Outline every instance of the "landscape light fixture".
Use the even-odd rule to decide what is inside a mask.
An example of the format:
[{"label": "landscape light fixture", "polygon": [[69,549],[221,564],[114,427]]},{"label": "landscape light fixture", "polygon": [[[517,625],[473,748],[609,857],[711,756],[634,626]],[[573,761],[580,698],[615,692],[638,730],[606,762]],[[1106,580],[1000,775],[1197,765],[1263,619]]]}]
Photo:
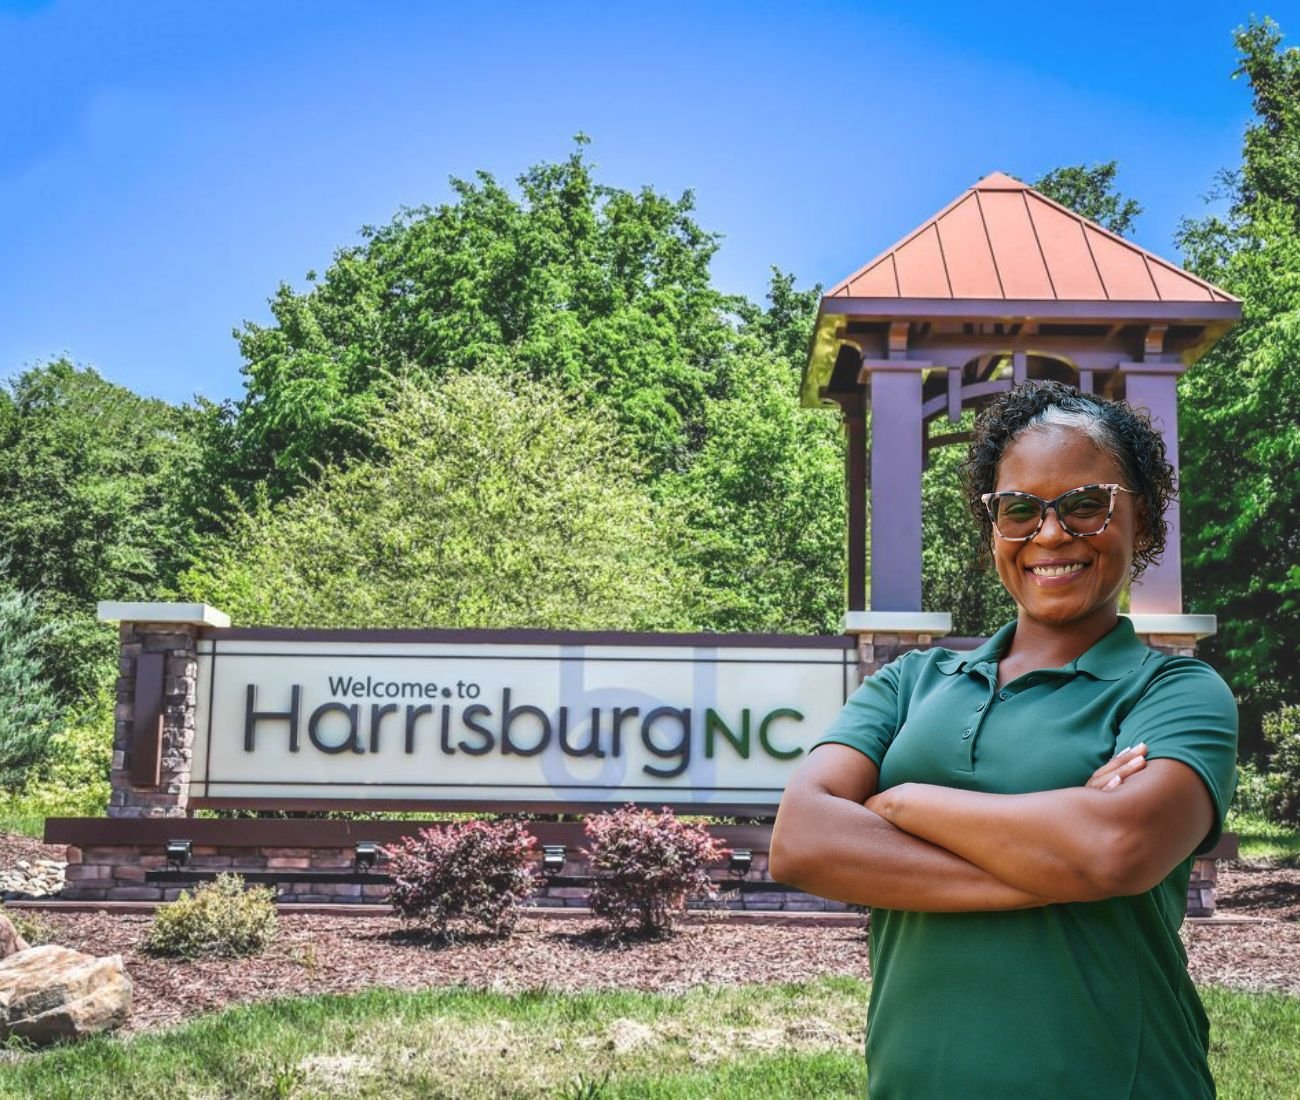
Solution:
[{"label": "landscape light fixture", "polygon": [[367,841],[358,841],[354,849],[354,866],[357,872],[371,872],[375,869],[379,856],[379,846],[377,842]]},{"label": "landscape light fixture", "polygon": [[173,839],[166,842],[166,859],[169,869],[179,869],[189,863],[192,853],[192,842],[187,839]]},{"label": "landscape light fixture", "polygon": [[562,845],[543,845],[543,852],[542,867],[544,872],[548,874],[556,874],[562,870],[567,860],[566,846]]},{"label": "landscape light fixture", "polygon": [[729,870],[733,875],[744,876],[751,868],[753,860],[753,854],[751,849],[743,848],[732,849],[729,865]]}]

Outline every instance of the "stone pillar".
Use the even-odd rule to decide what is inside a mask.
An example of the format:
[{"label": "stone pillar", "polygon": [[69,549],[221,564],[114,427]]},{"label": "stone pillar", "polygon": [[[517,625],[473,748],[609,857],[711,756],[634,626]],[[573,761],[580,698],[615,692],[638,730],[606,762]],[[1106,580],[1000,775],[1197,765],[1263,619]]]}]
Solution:
[{"label": "stone pillar", "polygon": [[857,637],[858,671],[859,680],[865,679],[904,653],[916,649],[927,649],[951,632],[951,615],[947,613],[925,612],[849,612],[844,619],[844,632]]},{"label": "stone pillar", "polygon": [[[99,604],[99,619],[120,622],[120,645],[109,817],[184,817],[187,811],[195,726],[197,665],[197,640],[204,626],[229,626],[229,617],[205,605],[158,603],[104,603]],[[156,785],[151,778],[141,781],[141,770],[152,771],[140,754],[158,753]],[[157,741],[144,727],[151,722],[157,722]]]},{"label": "stone pillar", "polygon": [[[1125,395],[1128,403],[1149,413],[1153,425],[1162,435],[1168,460],[1178,475],[1179,457],[1176,384],[1178,376],[1184,369],[1181,364],[1160,362],[1121,363],[1125,379]],[[1166,549],[1160,561],[1148,567],[1142,579],[1131,586],[1132,611],[1139,614],[1180,614],[1182,610],[1181,563],[1181,528],[1179,502],[1175,498],[1169,505],[1165,515],[1168,526]]]}]

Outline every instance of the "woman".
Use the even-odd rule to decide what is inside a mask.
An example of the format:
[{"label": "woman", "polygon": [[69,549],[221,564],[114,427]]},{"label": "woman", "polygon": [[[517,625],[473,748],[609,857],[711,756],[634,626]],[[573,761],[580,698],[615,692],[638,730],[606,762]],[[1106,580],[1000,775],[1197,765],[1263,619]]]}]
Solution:
[{"label": "woman", "polygon": [[1207,1061],[1208,1021],[1189,978],[1179,934],[1193,853],[1216,844],[1235,784],[1237,708],[1224,682],[1204,662],[1161,654],[1140,643],[1118,607],[1121,590],[1163,551],[1173,476],[1158,433],[1132,408],[1050,382],[1017,386],[980,415],[966,470],[970,503],[1002,583],[1018,605],[1018,616],[971,654],[935,649],[908,653],[866,680],[790,781],[774,829],[769,865],[774,878],[830,898],[870,905],[873,982],[866,1047],[871,1100],[963,1098],[1189,1100],[1215,1095]]}]

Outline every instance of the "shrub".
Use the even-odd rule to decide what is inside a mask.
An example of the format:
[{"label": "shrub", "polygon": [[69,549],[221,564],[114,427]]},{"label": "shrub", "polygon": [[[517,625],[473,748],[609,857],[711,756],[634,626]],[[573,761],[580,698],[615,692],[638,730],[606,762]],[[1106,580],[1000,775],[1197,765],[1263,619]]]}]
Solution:
[{"label": "shrub", "polygon": [[1264,716],[1262,723],[1264,733],[1273,748],[1269,761],[1270,783],[1276,785],[1273,801],[1273,813],[1277,819],[1289,824],[1300,825],[1300,706],[1284,705],[1279,709]]},{"label": "shrub", "polygon": [[452,938],[454,920],[498,936],[508,935],[515,925],[522,905],[534,891],[535,871],[531,858],[537,840],[518,821],[469,821],[422,829],[417,836],[403,837],[398,844],[385,849],[394,881],[391,902],[403,918],[418,923],[442,938]]},{"label": "shrub", "polygon": [[588,902],[595,914],[608,920],[618,934],[634,924],[644,933],[669,929],[675,916],[684,910],[688,896],[717,897],[717,892],[707,873],[707,866],[731,854],[709,835],[704,825],[683,822],[666,806],[659,813],[630,806],[589,817],[584,826],[590,844],[586,852],[595,879]]},{"label": "shrub", "polygon": [[269,887],[245,887],[243,877],[237,874],[222,873],[213,882],[201,884],[193,893],[183,890],[176,900],[158,909],[144,945],[150,953],[191,958],[199,956],[241,956],[259,954],[275,935],[277,928],[274,890]]},{"label": "shrub", "polygon": [[72,715],[65,726],[50,738],[48,755],[40,765],[29,772],[21,788],[14,792],[0,791],[0,816],[9,821],[31,820],[40,826],[45,818],[55,816],[104,816],[109,801],[111,762],[114,732],[114,696],[110,687],[103,687],[80,712]]},{"label": "shrub", "polygon": [[0,701],[0,785],[12,791],[21,786],[27,775],[47,757],[57,717],[57,704],[39,655],[39,648],[49,629],[40,622],[36,599],[9,586],[0,579]]},{"label": "shrub", "polygon": [[1266,767],[1262,767],[1252,760],[1239,760],[1237,783],[1231,807],[1236,813],[1250,817],[1271,820],[1276,816],[1278,802],[1281,796],[1280,777]]}]

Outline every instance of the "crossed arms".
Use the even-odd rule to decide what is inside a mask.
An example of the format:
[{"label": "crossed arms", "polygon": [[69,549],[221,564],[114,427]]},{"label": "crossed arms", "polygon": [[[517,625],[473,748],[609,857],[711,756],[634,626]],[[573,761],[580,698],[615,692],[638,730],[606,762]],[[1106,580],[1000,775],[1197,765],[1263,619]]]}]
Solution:
[{"label": "crossed arms", "polygon": [[903,784],[878,794],[879,769],[869,757],[848,746],[824,743],[806,758],[785,790],[772,835],[768,869],[774,879],[827,898],[883,908],[940,912],[1017,909],[1140,893],[1154,886],[1204,839],[1213,824],[1214,810],[1208,790],[1193,768],[1174,760],[1146,761],[1146,746],[1135,746],[1100,768],[1083,787],[1016,795],[984,794],[925,784]]}]

